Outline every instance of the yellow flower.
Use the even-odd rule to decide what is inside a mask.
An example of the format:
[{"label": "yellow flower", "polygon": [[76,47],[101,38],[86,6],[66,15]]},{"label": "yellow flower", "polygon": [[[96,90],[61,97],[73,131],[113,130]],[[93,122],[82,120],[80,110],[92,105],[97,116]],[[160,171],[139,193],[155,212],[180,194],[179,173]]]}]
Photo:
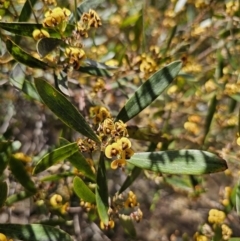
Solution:
[{"label": "yellow flower", "polygon": [[115,135],[118,136],[128,136],[127,127],[126,129],[127,125],[120,120],[116,122],[115,123],[115,131],[116,131]]},{"label": "yellow flower", "polygon": [[33,38],[36,40],[38,40],[44,38],[49,38],[50,36],[50,35],[47,31],[43,29],[39,30],[40,29],[35,29],[32,34]]},{"label": "yellow flower", "polygon": [[225,213],[222,211],[220,211],[216,209],[211,209],[209,212],[209,214],[208,219],[209,223],[214,223],[219,224],[223,222],[226,217]]},{"label": "yellow flower", "polygon": [[73,65],[74,69],[78,69],[80,66],[81,60],[85,58],[85,53],[83,49],[75,47],[69,47],[65,49],[65,55],[68,59],[69,57],[69,61],[68,61],[70,65]]},{"label": "yellow flower", "polygon": [[[49,11],[45,13],[45,18],[42,23],[44,27],[56,27],[58,25],[63,24],[63,23],[68,21],[68,17],[69,17],[71,13],[69,9],[57,7],[52,10],[49,10]],[[62,25],[63,30],[65,30],[65,26]]]},{"label": "yellow flower", "polygon": [[60,207],[60,210],[61,214],[66,214],[68,210],[69,206],[69,202],[66,202],[65,204]]},{"label": "yellow flower", "polygon": [[56,208],[60,206],[59,205],[63,204],[62,203],[62,199],[63,200],[61,195],[57,194],[54,194],[50,199],[50,203],[52,207]]},{"label": "yellow flower", "polygon": [[133,149],[129,148],[130,149],[126,149],[125,152],[125,159],[129,159],[133,156],[134,152]]},{"label": "yellow flower", "polygon": [[196,232],[194,236],[194,240],[197,241],[208,241],[208,238],[204,235],[202,235],[197,232]]},{"label": "yellow flower", "polygon": [[127,137],[123,137],[119,140],[117,140],[118,145],[121,146],[121,149],[124,150],[131,148],[131,142],[130,141]]},{"label": "yellow flower", "polygon": [[107,108],[103,107],[100,107],[99,112],[100,115],[102,120],[106,120],[105,119],[110,117],[111,116],[109,110],[108,112]]},{"label": "yellow flower", "polygon": [[122,167],[126,165],[126,160],[124,159],[118,159],[111,162],[111,167],[112,169],[116,169]]},{"label": "yellow flower", "polygon": [[115,225],[115,224],[113,220],[109,220],[109,221],[108,225],[105,225],[101,220],[100,223],[100,228],[103,230],[113,229]]},{"label": "yellow flower", "polygon": [[117,143],[115,142],[112,144],[107,146],[105,150],[105,154],[107,158],[113,158],[111,157],[116,156],[120,154],[122,150],[121,146]]},{"label": "yellow flower", "polygon": [[227,226],[226,224],[222,224],[221,229],[222,227],[222,234],[223,240],[227,240],[230,239],[230,238],[232,234],[232,229]]},{"label": "yellow flower", "polygon": [[0,241],[7,241],[7,238],[4,234],[0,233]]},{"label": "yellow flower", "polygon": [[136,222],[140,222],[142,220],[143,216],[143,215],[142,211],[138,208],[136,212],[135,210],[134,212],[130,214],[131,219],[135,220]]},{"label": "yellow flower", "polygon": [[114,129],[114,123],[112,119],[111,118],[107,118],[105,119],[104,119],[102,127],[102,130],[105,136],[106,135],[112,134],[111,133]]},{"label": "yellow flower", "polygon": [[28,156],[21,152],[19,152],[12,155],[14,156],[14,157],[19,160],[25,163],[31,162],[32,160],[33,159],[29,156]]},{"label": "yellow flower", "polygon": [[133,207],[138,206],[138,204],[136,196],[132,191],[129,191],[127,200],[126,201],[124,205],[126,206],[124,207]]}]

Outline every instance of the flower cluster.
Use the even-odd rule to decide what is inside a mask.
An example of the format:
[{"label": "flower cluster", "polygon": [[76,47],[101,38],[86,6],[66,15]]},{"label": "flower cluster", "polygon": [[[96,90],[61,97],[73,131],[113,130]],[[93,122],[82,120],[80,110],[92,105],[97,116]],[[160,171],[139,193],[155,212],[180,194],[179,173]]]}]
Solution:
[{"label": "flower cluster", "polygon": [[65,29],[68,21],[69,17],[71,14],[70,10],[63,8],[57,7],[53,9],[46,12],[45,14],[45,18],[42,23],[43,27],[48,28],[53,28],[58,27],[61,32],[64,32]]},{"label": "flower cluster", "polygon": [[117,157],[119,158],[113,161],[112,160],[111,167],[113,169],[117,169],[118,167],[122,167],[126,165],[126,159],[130,159],[134,152],[131,148],[131,144],[130,140],[126,137],[121,137],[121,138],[106,147],[105,152],[106,157],[111,159],[113,157]]},{"label": "flower cluster", "polygon": [[100,106],[94,106],[96,107],[91,107],[89,111],[90,113],[90,117],[94,119],[93,120],[94,124],[98,124],[102,122],[107,118],[110,118],[111,116],[111,115],[107,108]]},{"label": "flower cluster", "polygon": [[135,60],[133,60],[137,62],[135,63],[139,65],[139,70],[147,76],[144,77],[148,77],[148,75],[154,72],[157,68],[157,64],[154,59],[149,56],[145,54],[140,55],[142,56],[137,56]]},{"label": "flower cluster", "polygon": [[[134,152],[131,146],[131,142],[128,138],[127,125],[120,120],[115,122],[112,117],[110,113],[106,107],[99,106],[95,106],[90,108],[90,116],[93,120],[93,124],[98,125],[97,131],[96,131],[99,138],[102,143],[102,148],[100,149],[104,151],[107,158],[111,159],[116,157],[117,159],[112,161],[111,166],[112,169],[117,169],[118,167],[122,167],[126,165],[126,159],[130,159]],[[77,143],[81,152],[87,152],[91,153],[97,149],[97,144],[92,140],[88,138],[78,138]]]},{"label": "flower cluster", "polygon": [[239,9],[239,2],[237,1],[228,1],[226,4],[226,12],[229,16],[233,16]]},{"label": "flower cluster", "polygon": [[88,30],[92,27],[97,28],[102,25],[101,20],[97,13],[94,10],[90,9],[88,13],[84,13],[81,17],[80,21],[77,24],[75,30],[76,34],[79,34],[79,36],[84,37],[88,37]]},{"label": "flower cluster", "polygon": [[70,64],[74,69],[78,69],[80,66],[81,62],[85,57],[85,52],[82,48],[76,47],[67,47],[65,50],[65,56],[66,56],[68,60],[68,64]]},{"label": "flower cluster", "polygon": [[82,199],[80,203],[80,204],[87,212],[91,212],[89,211],[96,209],[96,205],[92,203],[86,202],[85,203]]},{"label": "flower cluster", "polygon": [[79,138],[77,141],[78,146],[80,151],[83,152],[90,152],[90,153],[94,151],[95,149],[96,151],[96,142],[95,142],[92,140],[88,138],[82,139],[83,138]]},{"label": "flower cluster", "polygon": [[105,88],[105,82],[101,79],[99,77],[93,87],[92,92],[93,94],[97,94],[99,92],[104,90]]},{"label": "flower cluster", "polygon": [[56,6],[57,4],[56,0],[43,0],[44,4],[51,5],[52,5]]},{"label": "flower cluster", "polygon": [[224,224],[221,225],[222,232],[222,236],[223,240],[227,240],[230,239],[230,238],[232,234],[232,230],[231,227],[230,229],[228,225]]},{"label": "flower cluster", "polygon": [[216,209],[211,209],[209,212],[209,214],[208,219],[209,223],[218,224],[223,223],[224,219],[225,221],[226,216],[224,212]]},{"label": "flower cluster", "polygon": [[108,225],[105,225],[101,220],[100,223],[100,228],[104,230],[113,229],[115,225],[115,223],[111,218],[108,223]]},{"label": "flower cluster", "polygon": [[198,232],[197,231],[194,235],[194,240],[197,241],[208,241],[208,240],[207,236],[203,235]]},{"label": "flower cluster", "polygon": [[226,186],[224,189],[223,200],[222,199],[222,203],[226,208],[230,203],[230,201],[232,190],[230,186]]}]

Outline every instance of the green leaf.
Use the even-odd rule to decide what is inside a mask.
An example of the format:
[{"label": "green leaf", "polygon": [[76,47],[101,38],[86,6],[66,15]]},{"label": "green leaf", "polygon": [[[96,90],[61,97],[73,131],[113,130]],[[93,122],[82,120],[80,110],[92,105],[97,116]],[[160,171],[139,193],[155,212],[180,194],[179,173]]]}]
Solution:
[{"label": "green leaf", "polygon": [[103,63],[101,63],[91,59],[85,59],[83,65],[86,66],[90,67],[94,67],[98,69],[112,70],[116,70],[118,68],[116,67],[110,66]]},{"label": "green leaf", "polygon": [[41,180],[42,182],[47,181],[57,181],[64,178],[72,176],[75,176],[75,174],[71,172],[65,172],[57,174],[56,174],[43,177]]},{"label": "green leaf", "polygon": [[144,127],[132,126],[127,126],[128,134],[130,138],[138,140],[149,141],[152,143],[166,142],[167,140],[167,139],[163,137],[163,134],[159,132],[160,133],[155,133],[153,132],[151,127],[149,126]]},{"label": "green leaf", "polygon": [[56,38],[44,38],[40,39],[37,43],[36,48],[38,53],[42,58],[44,57],[52,51],[61,44],[64,43],[63,40]]},{"label": "green leaf", "polygon": [[96,201],[98,213],[101,220],[105,225],[108,225],[109,221],[108,210],[109,207],[108,202],[108,189],[107,184],[106,171],[104,159],[104,154],[105,153],[101,152],[98,169],[97,174],[97,178],[96,197]]},{"label": "green leaf", "polygon": [[78,147],[76,143],[76,142],[72,143],[71,143],[56,149],[51,152],[47,154],[41,159],[38,162],[35,167],[33,171],[33,174],[37,174],[45,170],[55,164],[61,161],[66,159],[73,154],[78,151]]},{"label": "green leaf", "polygon": [[8,159],[6,154],[4,153],[0,153],[0,176],[1,176],[6,168],[8,163]]},{"label": "green leaf", "polygon": [[8,192],[8,187],[6,182],[0,182],[0,210],[3,205],[4,205],[7,198]]},{"label": "green leaf", "polygon": [[91,168],[89,164],[86,160],[84,156],[79,152],[77,152],[68,158],[68,160],[74,167],[78,169],[78,171],[82,173],[83,175],[87,177],[93,181],[97,180],[96,179],[96,177]]},{"label": "green leaf", "polygon": [[[47,31],[50,35],[52,37],[61,39],[62,37],[60,33],[53,29],[47,28],[43,28],[42,24],[31,23],[27,23],[11,22],[12,23],[4,22],[0,22],[0,28],[1,28],[10,32],[17,35],[23,36],[32,37],[32,34],[35,29],[43,29]],[[68,36],[71,34],[75,27],[74,25],[68,24],[63,35],[64,36]]]},{"label": "green leaf", "polygon": [[40,29],[42,28],[42,24],[30,23],[26,23],[10,22],[12,23],[4,22],[0,22],[0,28],[1,28],[15,34],[23,36],[27,36],[32,37],[32,34],[35,29]]},{"label": "green leaf", "polygon": [[104,77],[111,77],[111,75],[107,70],[103,69],[99,69],[95,67],[85,66],[80,66],[80,68],[78,70],[79,72],[84,73],[95,76]]},{"label": "green leaf", "polygon": [[41,78],[37,78],[36,80],[35,78],[35,85],[38,92],[44,103],[48,106],[51,111],[59,117],[66,125],[82,134],[87,137],[99,143],[99,139],[84,118],[72,104],[68,101],[64,95],[63,95],[53,87],[47,82]]},{"label": "green leaf", "polygon": [[188,176],[177,176],[175,175],[170,177],[165,177],[164,180],[167,184],[171,185],[174,189],[175,190],[180,190],[184,191],[191,192],[193,191],[193,187],[190,179],[186,177],[190,177]]},{"label": "green leaf", "polygon": [[[81,153],[82,152],[77,152],[75,153],[69,157],[68,156],[68,161],[76,168],[86,177],[87,177],[93,181],[95,182],[96,180],[96,175],[91,168],[91,167],[85,158]],[[63,138],[61,138],[61,144],[66,144],[70,143],[70,142]]]},{"label": "green leaf", "polygon": [[239,217],[240,215],[240,178],[237,183],[234,187],[231,193],[230,199],[233,206],[235,206],[237,214],[238,214]]},{"label": "green leaf", "polygon": [[124,122],[126,122],[131,119],[138,114],[155,100],[165,89],[173,80],[177,75],[181,69],[182,65],[181,61],[176,61],[166,66],[154,74],[145,82],[140,86],[134,94],[127,102],[123,108],[121,110],[117,116],[117,119],[121,120]]},{"label": "green leaf", "polygon": [[8,197],[5,204],[8,206],[10,206],[14,203],[20,201],[21,201],[34,195],[33,193],[26,191],[22,191],[16,194],[14,194]]},{"label": "green leaf", "polygon": [[132,171],[127,177],[123,184],[118,192],[119,194],[125,191],[137,178],[140,174],[141,174],[142,170],[141,168],[135,166]]},{"label": "green leaf", "polygon": [[130,217],[125,215],[121,215],[119,218],[121,224],[123,228],[125,233],[129,235],[130,237],[135,238],[136,236],[136,231],[133,223],[131,218]]},{"label": "green leaf", "polygon": [[223,171],[227,169],[227,164],[225,160],[212,153],[204,151],[196,150],[180,150],[178,151],[167,151],[153,152],[135,153],[131,159],[127,160],[127,162],[136,166],[140,168],[150,170],[156,172],[171,174],[178,174],[199,175]]},{"label": "green leaf", "polygon": [[18,159],[13,156],[15,155],[11,155],[9,161],[9,165],[12,172],[12,173],[22,186],[28,191],[34,193],[37,191],[37,187],[36,189],[34,182],[31,179],[26,170],[21,160]]},{"label": "green leaf", "polygon": [[0,233],[2,233],[12,238],[27,241],[57,241],[61,240],[68,241],[73,241],[73,240],[69,234],[58,228],[56,228],[49,226],[38,224],[22,224],[24,225],[18,224],[0,224]]},{"label": "green leaf", "polygon": [[37,92],[35,87],[30,80],[28,80],[26,79],[31,77],[27,76],[26,76],[25,72],[26,66],[23,65],[19,63],[17,63],[13,68],[10,74],[10,81],[14,87],[15,87],[20,90],[24,93],[31,98],[36,100],[41,101],[41,100]]},{"label": "green leaf", "polygon": [[31,15],[32,11],[32,8],[37,1],[38,0],[26,0],[21,12],[18,20],[20,22],[24,22],[28,20]]},{"label": "green leaf", "polygon": [[0,154],[2,152],[6,152],[8,147],[11,146],[12,142],[13,141],[7,140],[1,140],[0,143]]},{"label": "green leaf", "polygon": [[12,56],[13,56],[15,60],[30,67],[35,68],[39,68],[45,70],[50,67],[47,64],[35,58],[20,48],[19,46],[9,39],[6,41],[6,45],[7,49]]},{"label": "green leaf", "polygon": [[109,77],[113,76],[106,70],[113,70],[117,68],[115,67],[109,66],[103,63],[100,63],[90,59],[86,59],[83,64],[83,65],[77,70],[83,73],[85,73],[96,76],[105,77]]},{"label": "green leaf", "polygon": [[59,71],[61,72],[59,73],[54,72],[54,75],[55,85],[57,88],[59,90],[64,94],[67,96],[70,96],[68,88],[68,78],[67,74],[63,71]]},{"label": "green leaf", "polygon": [[205,123],[205,130],[204,134],[203,143],[205,143],[207,135],[208,135],[210,128],[214,115],[216,111],[216,107],[218,102],[216,96],[217,95],[214,95],[210,103],[210,104],[207,115]]},{"label": "green leaf", "polygon": [[94,203],[96,202],[95,195],[85,183],[84,183],[82,179],[76,176],[73,181],[73,187],[74,191],[80,199],[81,199],[85,202]]}]

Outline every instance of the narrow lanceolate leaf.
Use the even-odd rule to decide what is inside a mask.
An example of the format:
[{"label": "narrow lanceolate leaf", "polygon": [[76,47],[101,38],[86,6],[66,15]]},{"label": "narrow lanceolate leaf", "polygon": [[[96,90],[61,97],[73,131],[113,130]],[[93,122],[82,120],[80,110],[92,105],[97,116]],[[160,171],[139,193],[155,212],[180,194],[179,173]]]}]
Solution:
[{"label": "narrow lanceolate leaf", "polygon": [[16,158],[12,155],[9,160],[9,165],[12,172],[12,173],[19,182],[26,190],[30,192],[35,193],[37,190],[34,183],[31,179],[21,160],[20,160]]},{"label": "narrow lanceolate leaf", "polygon": [[72,104],[67,100],[65,96],[58,91],[46,81],[40,78],[36,78],[38,79],[35,79],[35,85],[38,92],[43,101],[49,108],[52,112],[58,116],[58,118],[62,120],[66,125],[82,134],[87,137],[99,143],[99,139],[98,138],[92,129],[84,118]]},{"label": "narrow lanceolate leaf", "polygon": [[38,0],[27,0],[24,5],[20,14],[18,21],[20,22],[24,22],[28,20],[31,15],[31,14],[33,10],[34,9],[32,9],[34,5],[37,1]]},{"label": "narrow lanceolate leaf", "polygon": [[8,158],[6,154],[4,153],[0,153],[0,177],[6,168],[8,163]]},{"label": "narrow lanceolate leaf", "polygon": [[106,77],[111,77],[111,74],[106,70],[113,70],[117,68],[115,67],[109,66],[103,63],[97,62],[93,60],[89,59],[85,59],[87,60],[84,60],[83,65],[77,70],[83,73],[86,73],[92,75]]},{"label": "narrow lanceolate leaf", "polygon": [[[69,157],[68,158],[67,160],[82,174],[86,177],[90,179],[95,182],[96,180],[96,175],[90,165],[85,158],[81,153],[82,152],[75,152],[74,154]],[[66,144],[70,143],[70,142],[63,138],[60,139],[61,144],[67,145]]]},{"label": "narrow lanceolate leaf", "polygon": [[26,71],[26,66],[19,63],[17,63],[12,69],[10,74],[10,78],[9,79],[12,85],[23,92],[24,93],[31,98],[36,100],[41,101],[41,100],[35,88],[35,87],[31,81],[32,80],[27,80],[31,77],[27,76],[26,77],[25,69]]},{"label": "narrow lanceolate leaf", "polygon": [[80,66],[80,68],[78,70],[79,72],[84,73],[95,76],[104,77],[111,77],[111,74],[105,69],[100,69],[95,67],[87,66]]},{"label": "narrow lanceolate leaf", "polygon": [[137,178],[140,174],[142,170],[141,168],[135,166],[132,171],[127,177],[120,189],[118,193],[120,194],[121,193],[125,191]]},{"label": "narrow lanceolate leaf", "polygon": [[4,205],[7,198],[8,192],[8,187],[6,182],[0,182],[0,210],[3,205]]},{"label": "narrow lanceolate leaf", "polygon": [[55,87],[59,90],[64,94],[67,96],[69,96],[70,95],[68,89],[68,78],[67,73],[63,72],[65,71],[60,71],[60,73],[58,73],[54,72]]},{"label": "narrow lanceolate leaf", "polygon": [[204,151],[196,150],[182,150],[178,151],[167,151],[153,152],[135,153],[131,159],[127,160],[127,162],[143,169],[151,170],[152,171],[161,173],[174,174],[202,175],[203,174],[219,172],[223,171],[227,169],[227,164],[225,160],[212,153]]},{"label": "narrow lanceolate leaf", "polygon": [[240,216],[240,180],[238,180],[238,182],[236,186],[234,188],[232,193],[234,193],[230,196],[233,196],[234,200],[235,199],[233,203],[235,204],[235,206],[238,216]]},{"label": "narrow lanceolate leaf", "polygon": [[8,197],[5,203],[8,206],[10,206],[16,202],[18,202],[30,197],[34,195],[33,193],[26,191],[22,191],[16,194],[14,194]]},{"label": "narrow lanceolate leaf", "polygon": [[32,34],[35,29],[40,29],[42,28],[42,24],[31,23],[27,23],[11,22],[12,23],[4,22],[0,22],[0,28],[1,28],[10,32],[17,35],[26,36],[32,37]]},{"label": "narrow lanceolate leaf", "polygon": [[205,131],[203,140],[203,144],[205,142],[207,135],[209,132],[210,128],[213,118],[214,114],[216,111],[217,101],[218,103],[216,96],[217,95],[214,95],[210,103],[210,104],[207,115],[205,123]]},{"label": "narrow lanceolate leaf", "polygon": [[42,178],[41,179],[42,183],[44,181],[58,181],[58,180],[72,176],[73,176],[77,175],[71,172],[62,172],[62,173],[50,175],[48,176],[46,176]]},{"label": "narrow lanceolate leaf", "polygon": [[35,167],[33,171],[33,174],[37,174],[45,170],[55,164],[63,160],[64,160],[78,151],[78,147],[76,143],[74,142],[56,149],[53,151],[44,156],[41,160],[39,160]]},{"label": "narrow lanceolate leaf", "polygon": [[[42,24],[31,23],[27,23],[11,22],[12,23],[6,22],[0,22],[0,28],[1,28],[10,32],[17,35],[23,36],[32,37],[32,34],[35,29],[41,29],[43,28]],[[58,38],[62,38],[61,34],[54,29],[46,28],[45,29],[49,33],[51,37]],[[75,27],[74,25],[68,24],[65,31],[63,35],[65,36],[69,36],[71,34]]]},{"label": "narrow lanceolate leaf", "polygon": [[108,192],[106,174],[106,170],[104,160],[104,154],[105,153],[101,152],[98,170],[97,174],[97,178],[96,197],[96,201],[98,213],[101,220],[105,225],[108,225],[109,220],[108,213],[108,207],[109,209],[108,200]]},{"label": "narrow lanceolate leaf", "polygon": [[50,67],[45,63],[35,58],[30,54],[29,54],[22,49],[16,44],[11,40],[9,38],[6,42],[6,45],[7,49],[11,55],[12,55],[15,60],[21,63],[30,67],[35,68],[46,69]]},{"label": "narrow lanceolate leaf", "polygon": [[11,238],[20,240],[29,241],[57,241],[61,240],[68,241],[73,241],[73,240],[70,235],[63,231],[63,230],[49,226],[38,224],[23,224],[25,225],[17,224],[0,224],[0,233],[2,233]]},{"label": "narrow lanceolate leaf", "polygon": [[0,143],[0,154],[2,152],[6,152],[8,147],[12,144],[12,141],[8,140],[1,140]]},{"label": "narrow lanceolate leaf", "polygon": [[124,122],[126,122],[138,114],[155,100],[170,84],[180,71],[182,65],[181,61],[176,61],[166,66],[154,74],[145,82],[140,86],[134,94],[127,102],[123,108],[121,110],[117,116],[117,120],[118,118]]},{"label": "narrow lanceolate leaf", "polygon": [[94,203],[96,202],[95,195],[85,183],[81,178],[77,177],[75,177],[73,183],[73,187],[74,191],[80,199],[81,199],[85,202]]},{"label": "narrow lanceolate leaf", "polygon": [[124,232],[133,238],[137,237],[136,236],[136,231],[132,220],[129,216],[125,215],[121,215],[119,218],[121,224],[124,230]]},{"label": "narrow lanceolate leaf", "polygon": [[42,58],[44,57],[52,51],[61,44],[64,43],[63,40],[56,38],[43,38],[39,40],[36,46],[36,48],[38,52],[38,53]]}]

